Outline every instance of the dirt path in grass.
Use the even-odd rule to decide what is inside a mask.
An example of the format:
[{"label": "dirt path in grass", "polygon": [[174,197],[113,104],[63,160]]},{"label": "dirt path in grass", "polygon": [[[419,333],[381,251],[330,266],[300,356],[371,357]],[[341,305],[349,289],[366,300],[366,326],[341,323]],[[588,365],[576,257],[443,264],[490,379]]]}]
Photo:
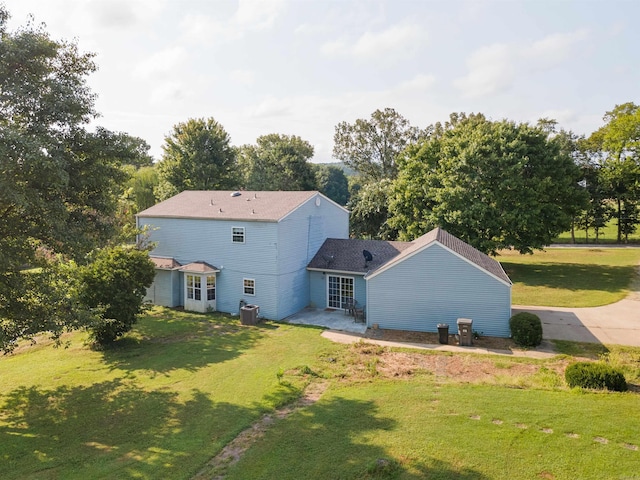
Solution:
[{"label": "dirt path in grass", "polygon": [[246,451],[263,436],[267,430],[275,421],[285,418],[297,410],[313,404],[319,399],[327,388],[328,384],[324,382],[312,383],[305,389],[304,393],[296,402],[276,410],[274,413],[265,415],[251,426],[243,431],[228,444],[223,449],[220,453],[210,460],[202,470],[192,478],[195,480],[223,480],[229,467],[235,465]]}]

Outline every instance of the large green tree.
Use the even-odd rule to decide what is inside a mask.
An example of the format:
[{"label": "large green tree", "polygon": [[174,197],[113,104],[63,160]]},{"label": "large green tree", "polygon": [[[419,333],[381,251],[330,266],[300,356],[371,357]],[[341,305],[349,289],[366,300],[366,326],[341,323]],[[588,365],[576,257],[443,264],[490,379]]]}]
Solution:
[{"label": "large green tree", "polygon": [[621,242],[622,238],[635,230],[639,222],[637,207],[640,196],[640,107],[628,101],[628,103],[617,105],[604,116],[605,125],[593,133],[589,139],[593,151],[597,152],[597,163],[599,163],[600,181],[601,185],[608,190],[608,197],[614,201],[617,221],[617,241]]},{"label": "large green tree", "polygon": [[587,199],[584,189],[579,186],[580,170],[558,140],[542,128],[508,121],[489,121],[481,115],[474,115],[455,122],[439,135],[434,135],[420,146],[412,149],[401,159],[399,176],[394,185],[395,192],[390,204],[391,217],[387,223],[399,230],[401,238],[410,240],[436,226],[440,226],[484,252],[493,253],[502,248],[514,248],[523,253],[550,244],[553,238],[570,227],[573,217]]},{"label": "large green tree", "polygon": [[187,121],[174,126],[171,134],[166,137],[161,161],[158,165],[159,184],[156,191],[156,195],[160,201],[186,190],[218,190],[233,189],[238,187],[238,174],[235,149],[230,145],[230,137],[221,124],[212,118],[188,119]]},{"label": "large green tree", "polygon": [[314,150],[312,145],[298,136],[277,134],[274,133],[258,137],[255,145],[245,145],[239,149],[239,165],[242,176],[242,186],[249,190],[280,190],[295,191],[314,190],[316,186],[314,170],[309,161],[313,156]]},{"label": "large green tree", "polygon": [[421,133],[419,129],[410,125],[410,122],[392,108],[386,108],[382,110],[377,110],[373,112],[370,119],[357,119],[353,124],[342,122],[335,126],[333,156],[355,170],[368,181],[378,181],[386,178],[395,179],[397,172],[397,159],[400,153],[409,145],[416,142],[420,137]]},{"label": "large green tree", "polygon": [[[84,127],[95,117],[94,98],[85,79],[96,69],[92,54],[80,53],[76,44],[52,39],[41,25],[28,24],[14,31],[8,29],[9,12],[0,5],[0,349],[11,349],[17,340],[48,330],[55,338],[67,328],[73,328],[83,321],[84,315],[76,302],[68,272],[58,259],[63,255],[83,261],[89,251],[113,237],[119,227],[114,219],[125,174],[121,168],[123,147],[118,142],[125,139],[102,129],[90,134]],[[25,272],[25,266],[41,268]]]}]

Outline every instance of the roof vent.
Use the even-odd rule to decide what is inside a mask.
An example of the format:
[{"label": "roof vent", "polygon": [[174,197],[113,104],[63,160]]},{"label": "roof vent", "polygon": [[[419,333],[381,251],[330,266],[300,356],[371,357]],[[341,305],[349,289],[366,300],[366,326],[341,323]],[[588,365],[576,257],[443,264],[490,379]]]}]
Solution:
[{"label": "roof vent", "polygon": [[237,191],[235,191],[230,194],[231,197],[237,197],[241,195],[241,192]]}]

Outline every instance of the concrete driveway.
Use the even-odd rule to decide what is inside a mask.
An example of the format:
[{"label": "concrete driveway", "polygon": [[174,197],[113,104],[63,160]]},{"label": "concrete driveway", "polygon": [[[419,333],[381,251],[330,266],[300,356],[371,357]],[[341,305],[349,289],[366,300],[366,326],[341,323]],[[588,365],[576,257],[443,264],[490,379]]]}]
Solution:
[{"label": "concrete driveway", "polygon": [[633,346],[640,346],[640,296],[639,292],[634,292],[624,299],[616,303],[600,307],[584,308],[573,308],[526,306],[513,306],[512,314],[525,311],[533,313],[539,316],[542,322],[543,330],[543,338],[607,344],[615,344]]}]

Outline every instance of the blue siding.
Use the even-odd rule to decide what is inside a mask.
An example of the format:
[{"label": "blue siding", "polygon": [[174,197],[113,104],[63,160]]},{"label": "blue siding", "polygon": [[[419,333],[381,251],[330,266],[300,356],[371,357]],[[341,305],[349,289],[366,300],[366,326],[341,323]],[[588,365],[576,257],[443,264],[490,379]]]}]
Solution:
[{"label": "blue siding", "polygon": [[292,212],[278,223],[278,312],[277,319],[282,319],[297,312],[310,304],[310,279],[306,267],[321,246],[325,239],[334,236],[338,238],[348,238],[348,213],[320,196],[320,205],[316,205],[315,197],[309,200]]},{"label": "blue siding", "polygon": [[[149,240],[155,244],[152,255],[172,257],[182,264],[204,261],[219,268],[216,285],[216,310],[235,314],[239,313],[240,300],[260,306],[260,315],[266,318],[280,320],[306,307],[310,301],[309,294],[310,290],[309,277],[306,266],[327,237],[348,238],[348,213],[325,198],[321,197],[320,206],[316,205],[315,196],[278,222],[237,221],[173,218],[138,217],[139,226],[149,225]],[[154,292],[157,299],[159,287],[173,291],[162,295],[174,297],[175,305],[183,305],[183,274],[172,282],[156,283]],[[245,227],[245,243],[232,243],[232,227]],[[243,278],[255,279],[255,296],[244,295],[243,288]]]},{"label": "blue siding", "polygon": [[451,332],[457,331],[456,322],[457,318],[469,318],[473,320],[473,330],[492,336],[508,337],[510,333],[508,323],[511,312],[511,288],[437,244],[434,244],[367,280],[368,291],[367,320],[368,325],[378,324],[380,328],[435,332],[439,323],[449,323]]},{"label": "blue siding", "polygon": [[322,309],[326,307],[327,303],[326,290],[326,276],[322,272],[314,271],[309,271],[310,293],[310,299],[309,306]]},{"label": "blue siding", "polygon": [[[140,217],[139,224],[150,226],[150,241],[155,243],[153,255],[174,257],[182,265],[197,261],[204,261],[222,269],[217,275],[216,294],[218,311],[237,314],[239,310],[239,303],[242,298],[249,303],[259,305],[261,315],[267,318],[277,318],[277,297],[276,293],[277,275],[277,224],[272,222],[249,222],[169,218],[150,218]],[[250,278],[256,280],[256,296],[248,296],[243,293],[243,278]],[[231,235],[232,227],[245,227],[245,243],[233,243]],[[182,304],[183,274],[177,281],[180,294],[180,304]]]},{"label": "blue siding", "polygon": [[354,278],[354,297],[358,304],[358,309],[366,305],[366,282],[362,275],[352,275],[341,273],[309,271],[310,285],[310,305],[316,308],[326,308],[328,304],[327,298],[328,282],[327,278],[331,275],[350,277]]},{"label": "blue siding", "polygon": [[179,272],[167,270],[156,270],[156,275],[152,284],[148,289],[144,301],[163,306],[170,307],[174,307],[182,304],[181,294],[180,296]]}]

